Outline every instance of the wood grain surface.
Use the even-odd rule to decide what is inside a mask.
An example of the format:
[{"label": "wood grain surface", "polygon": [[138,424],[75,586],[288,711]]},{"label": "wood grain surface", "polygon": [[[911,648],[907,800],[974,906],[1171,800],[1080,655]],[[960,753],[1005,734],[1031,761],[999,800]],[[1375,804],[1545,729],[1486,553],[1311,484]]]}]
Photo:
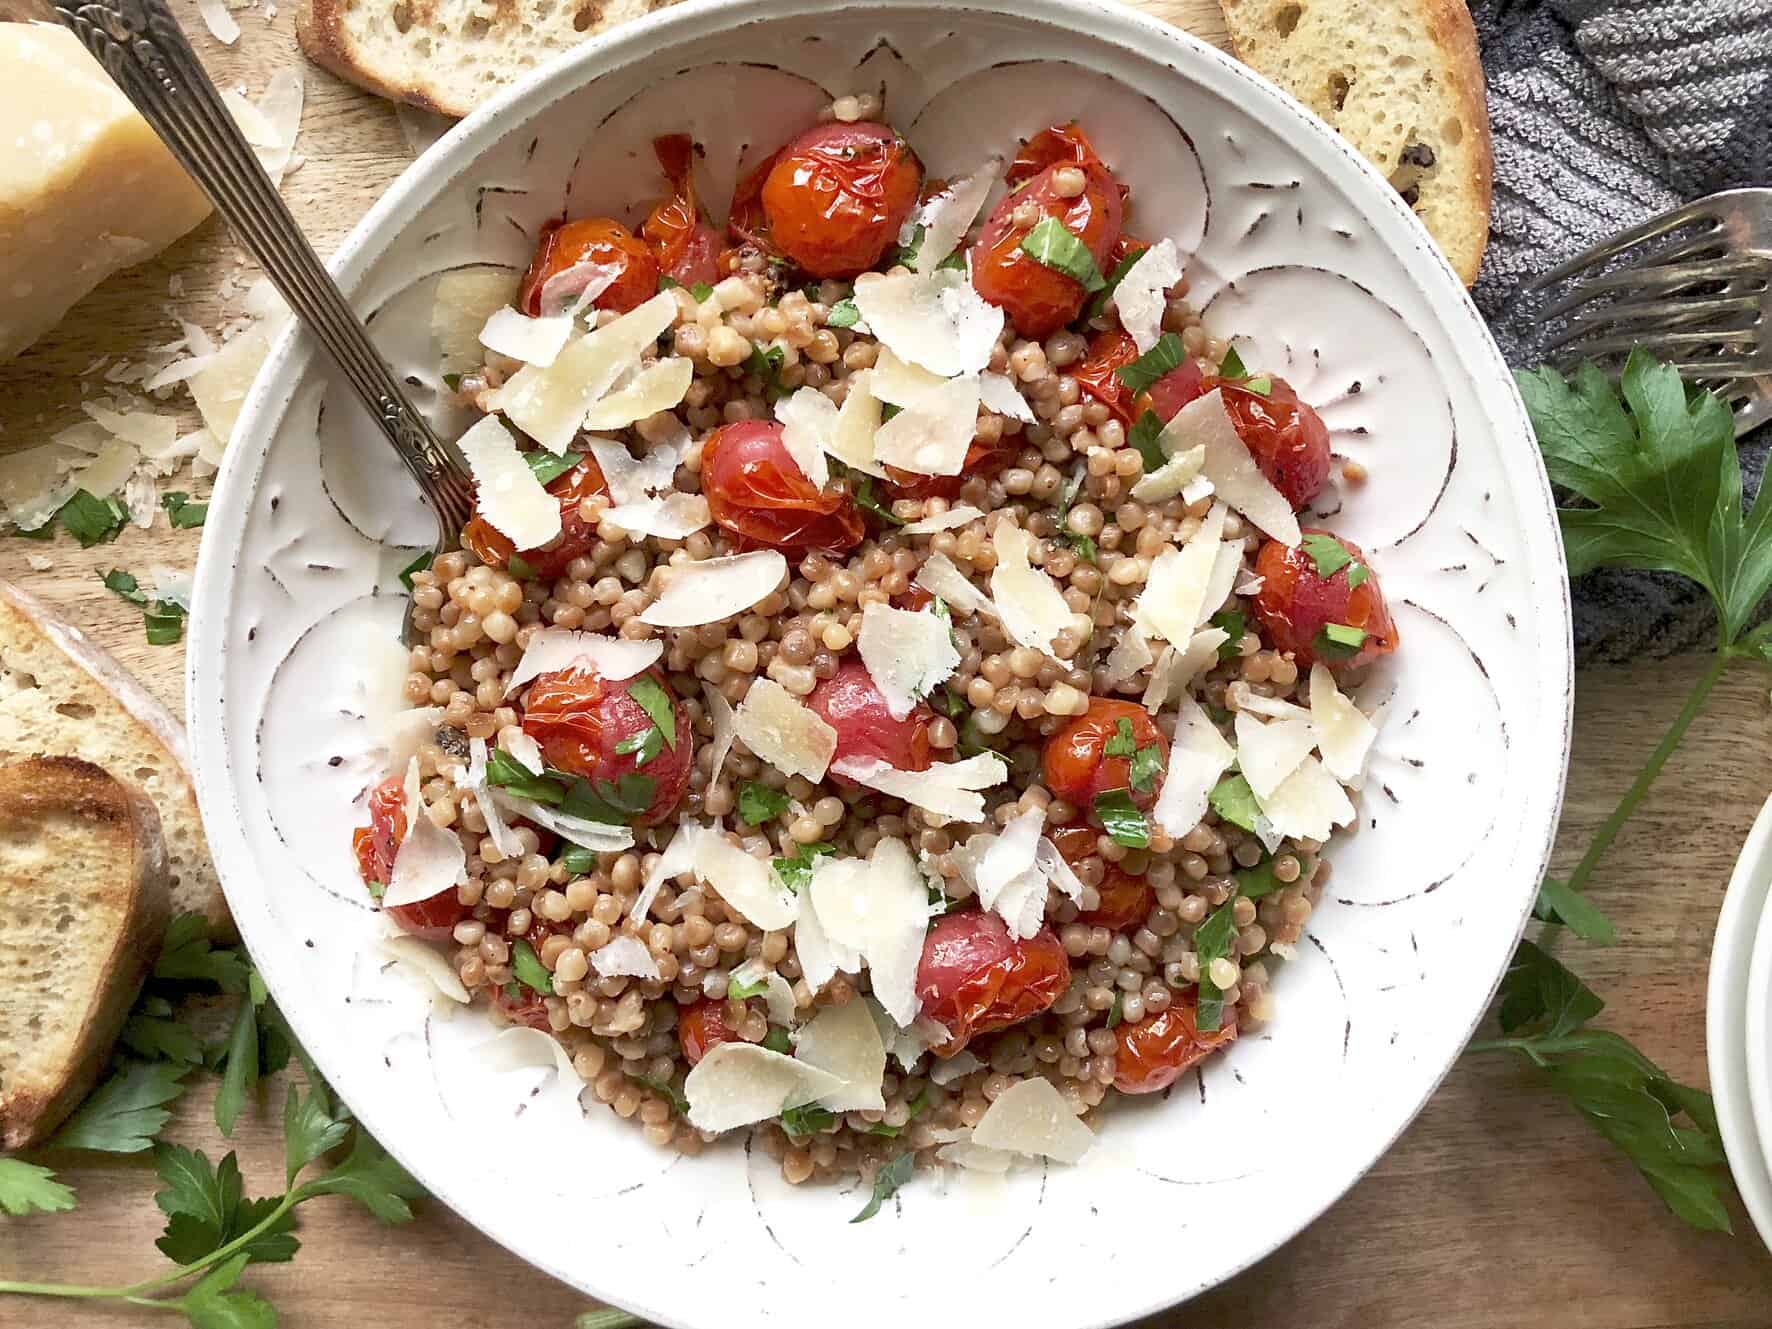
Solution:
[{"label": "wood grain surface", "polygon": [[[1311,1229],[1257,1267],[1154,1325],[1495,1329],[1542,1325],[1570,1329],[1740,1329],[1772,1323],[1772,1262],[1738,1209],[1736,1237],[1692,1234],[1672,1220],[1642,1181],[1586,1124],[1512,1062],[1475,1056],[1461,1060],[1423,1113],[1368,1177]],[[1602,1023],[1632,1038],[1680,1079],[1705,1082],[1703,991],[1715,917],[1735,854],[1767,790],[1768,679],[1746,667],[1729,679],[1614,849],[1593,890],[1621,930],[1615,948],[1564,947],[1565,956],[1609,1002]],[[589,1304],[430,1202],[412,1225],[390,1232],[341,1199],[303,1206],[302,1252],[293,1264],[256,1268],[248,1281],[275,1300],[289,1329],[424,1329],[442,1323],[455,1329],[564,1328]],[[217,290],[256,273],[213,219],[163,257],[103,286],[30,353],[0,367],[0,450],[25,446],[78,419],[78,401],[104,389],[93,363],[172,339],[172,309],[213,329],[238,312]],[[127,1281],[165,1267],[152,1243],[161,1228],[147,1159],[51,1159],[80,1194],[77,1213],[0,1222],[0,1277],[81,1282]],[[145,644],[139,615],[99,584],[104,570],[192,566],[199,534],[161,524],[93,550],[0,539],[0,576],[28,585],[119,656],[171,705],[182,711],[182,652]],[[1575,743],[1558,863],[1567,868],[1630,780],[1704,664],[1694,659],[1579,675]],[[299,169],[283,191],[323,253],[332,249],[410,158],[394,112],[309,66]],[[290,13],[241,12],[242,39],[225,49],[200,30],[193,0],[174,0],[216,78],[257,95],[272,71],[298,60]],[[234,1138],[251,1190],[280,1185],[282,1086],[273,1081],[246,1112]],[[3,1329],[82,1329],[168,1322],[145,1311],[0,1298]],[[230,1146],[214,1129],[207,1086],[181,1104],[170,1137],[218,1156]],[[1213,40],[1225,37],[1214,0],[1147,0],[1145,8]],[[1128,1248],[1127,1258],[1179,1258],[1153,1233]],[[29,555],[54,557],[50,570],[33,570]]]}]

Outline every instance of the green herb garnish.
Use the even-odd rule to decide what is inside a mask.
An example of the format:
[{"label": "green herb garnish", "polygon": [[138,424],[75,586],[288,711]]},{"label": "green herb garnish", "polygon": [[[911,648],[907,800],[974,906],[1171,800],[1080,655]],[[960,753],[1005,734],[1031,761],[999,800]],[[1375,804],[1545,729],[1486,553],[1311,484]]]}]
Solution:
[{"label": "green herb garnish", "polygon": [[1046,216],[1034,225],[1021,242],[1020,250],[1044,266],[1061,273],[1080,283],[1087,292],[1103,291],[1107,285],[1089,248],[1056,217]]},{"label": "green herb garnish", "polygon": [[1115,842],[1129,848],[1147,848],[1150,841],[1149,828],[1145,817],[1132,801],[1129,789],[1122,788],[1101,793],[1094,799],[1094,810],[1104,829]]},{"label": "green herb garnish", "polygon": [[546,450],[538,448],[523,453],[524,460],[535,477],[544,486],[569,471],[583,459],[580,455],[570,452],[557,456]]},{"label": "green herb garnish", "polygon": [[773,403],[784,394],[779,377],[784,358],[784,349],[776,344],[766,347],[753,343],[749,356],[745,363],[746,374],[757,376],[762,386],[762,390],[767,400]]},{"label": "green herb garnish", "polygon": [[128,522],[127,508],[114,496],[100,500],[82,488],[76,491],[56,513],[63,528],[73,535],[83,548],[113,541]]},{"label": "green herb garnish", "polygon": [[187,612],[183,606],[168,600],[155,600],[144,609],[144,622],[146,639],[150,645],[168,645],[178,643],[182,638]]},{"label": "green herb garnish", "polygon": [[795,854],[790,857],[777,857],[772,860],[773,868],[784,884],[797,892],[805,888],[809,883],[819,859],[836,854],[835,846],[821,842],[808,845],[797,846]]},{"label": "green herb garnish", "polygon": [[1218,660],[1222,662],[1235,658],[1240,652],[1240,644],[1247,630],[1247,619],[1240,610],[1226,609],[1214,614],[1209,621],[1210,625],[1228,633],[1227,640],[1218,647]]},{"label": "green herb garnish", "polygon": [[874,478],[865,474],[860,476],[853,492],[854,502],[860,507],[892,525],[901,526],[906,525],[906,520],[897,516],[887,507],[880,503],[874,494],[873,488]]},{"label": "green herb garnish", "polygon": [[884,265],[887,269],[900,265],[913,269],[927,230],[922,223],[912,225],[910,240],[906,243],[896,243],[888,253]]},{"label": "green herb garnish", "polygon": [[649,725],[644,729],[628,736],[616,744],[614,751],[619,755],[638,754],[636,765],[645,765],[655,758],[664,747],[663,734],[657,725]]},{"label": "green herb garnish", "polygon": [[829,307],[826,319],[826,327],[840,329],[854,327],[860,320],[859,308],[852,297],[846,297]]},{"label": "green herb garnish", "polygon": [[1148,251],[1142,247],[1128,253],[1117,262],[1107,277],[1104,286],[1095,296],[1089,307],[1088,313],[1090,317],[1097,317],[1103,313],[1107,302],[1134,264]]},{"label": "green herb garnish", "polygon": [[1219,366],[1218,373],[1220,377],[1227,379],[1243,379],[1249,377],[1249,372],[1235,347],[1228,348]]},{"label": "green herb garnish", "polygon": [[1312,643],[1314,653],[1327,661],[1342,661],[1350,659],[1357,655],[1369,636],[1364,629],[1345,624],[1330,622],[1321,626]]},{"label": "green herb garnish", "polygon": [[506,569],[509,575],[521,581],[528,581],[537,579],[537,573],[534,567],[518,554],[513,553],[507,561]]},{"label": "green herb garnish", "polygon": [[654,1077],[630,1074],[628,1078],[654,1091],[666,1099],[675,1114],[680,1117],[688,1117],[689,1105],[684,1094],[670,1081]]},{"label": "green herb garnish", "polygon": [[1233,891],[1232,895],[1199,925],[1194,935],[1193,945],[1199,964],[1198,995],[1196,1013],[1196,1027],[1204,1033],[1219,1030],[1223,1009],[1222,990],[1208,978],[1211,961],[1226,957],[1236,932],[1232,911],[1238,894]]},{"label": "green herb garnish", "polygon": [[413,575],[418,572],[427,570],[432,566],[435,556],[434,551],[426,550],[401,569],[398,575],[399,580],[408,592],[414,589]]},{"label": "green herb garnish", "polygon": [[102,578],[103,584],[127,602],[138,607],[145,607],[148,602],[146,594],[140,590],[137,579],[131,574],[121,569],[113,569]]},{"label": "green herb garnish", "polygon": [[762,995],[768,988],[768,974],[763,974],[750,983],[745,983],[734,980],[729,980],[727,995],[728,999],[745,1000]]},{"label": "green herb garnish", "polygon": [[1253,833],[1259,809],[1252,790],[1243,774],[1236,773],[1224,776],[1210,793],[1209,802],[1212,809],[1221,819]]},{"label": "green herb garnish", "polygon": [[828,1130],[837,1120],[836,1113],[813,1104],[808,1104],[787,1109],[780,1114],[780,1121],[784,1131],[792,1138],[802,1138]]},{"label": "green herb garnish", "polygon": [[768,824],[789,808],[790,800],[786,793],[756,781],[750,781],[741,786],[737,802],[737,815],[744,823],[754,826]]},{"label": "green herb garnish", "polygon": [[1127,442],[1140,453],[1145,473],[1155,472],[1168,462],[1168,458],[1161,446],[1159,439],[1165,425],[1155,411],[1146,409],[1127,433]]},{"label": "green herb garnish", "polygon": [[1271,393],[1273,384],[1272,377],[1265,375],[1247,379],[1241,386],[1246,390],[1264,397]]},{"label": "green herb garnish", "polygon": [[631,771],[614,781],[573,780],[560,805],[562,813],[588,820],[628,826],[650,807],[656,794],[656,783],[654,778]]},{"label": "green herb garnish", "polygon": [[596,856],[593,850],[571,843],[566,843],[559,861],[563,868],[574,877],[587,875],[596,869]]},{"label": "green herb garnish", "polygon": [[936,690],[935,697],[939,706],[950,719],[960,720],[968,713],[968,705],[961,697],[945,685],[941,685]]},{"label": "green herb garnish", "polygon": [[1300,544],[1306,554],[1313,560],[1318,577],[1325,579],[1330,578],[1353,561],[1351,555],[1334,536],[1319,532],[1304,534]]},{"label": "green herb garnish", "polygon": [[865,1221],[876,1215],[884,1202],[909,1180],[914,1170],[914,1154],[906,1153],[886,1164],[879,1170],[874,1183],[872,1196],[867,1205],[850,1222],[857,1223]]},{"label": "green herb garnish", "polygon": [[208,502],[191,502],[187,493],[175,491],[164,494],[161,500],[162,506],[168,514],[170,523],[175,528],[195,528],[204,526],[208,507]]},{"label": "green herb garnish", "polygon": [[628,695],[639,704],[662,734],[665,745],[674,751],[677,741],[676,711],[673,699],[657,679],[648,674],[641,674],[632,680],[627,687]]},{"label": "green herb garnish", "polygon": [[782,1055],[792,1056],[793,1048],[788,1031],[780,1026],[769,1026],[761,1044],[764,1048]]},{"label": "green herb garnish", "polygon": [[486,778],[489,785],[507,789],[513,797],[527,798],[535,802],[556,805],[562,803],[566,795],[566,785],[558,780],[534,774],[502,748],[493,748],[488,752]]},{"label": "green herb garnish", "polygon": [[1157,777],[1163,772],[1164,764],[1161,748],[1156,743],[1137,749],[1133,757],[1129,778],[1132,789],[1139,793],[1148,793],[1153,790]]},{"label": "green herb garnish", "polygon": [[714,288],[711,284],[704,282],[695,282],[689,288],[693,298],[699,303],[707,301],[714,294]]},{"label": "green herb garnish", "polygon": [[551,974],[539,959],[529,941],[519,938],[513,944],[511,956],[511,968],[514,979],[536,992],[546,995],[554,992]]},{"label": "green herb garnish", "polygon": [[1106,1028],[1114,1029],[1122,1022],[1124,993],[1116,989],[1106,1022]]},{"label": "green herb garnish", "polygon": [[1186,358],[1181,338],[1173,333],[1164,333],[1150,350],[1137,359],[1115,371],[1116,375],[1127,388],[1136,393],[1145,390],[1165,375],[1180,366]]},{"label": "green herb garnish", "polygon": [[1119,718],[1116,723],[1115,733],[1108,739],[1103,748],[1103,756],[1131,758],[1135,753],[1137,746],[1131,722],[1128,718]]},{"label": "green herb garnish", "polygon": [[1238,884],[1238,894],[1251,900],[1262,898],[1287,885],[1274,874],[1273,857],[1265,857],[1256,866],[1238,870],[1233,874]]}]

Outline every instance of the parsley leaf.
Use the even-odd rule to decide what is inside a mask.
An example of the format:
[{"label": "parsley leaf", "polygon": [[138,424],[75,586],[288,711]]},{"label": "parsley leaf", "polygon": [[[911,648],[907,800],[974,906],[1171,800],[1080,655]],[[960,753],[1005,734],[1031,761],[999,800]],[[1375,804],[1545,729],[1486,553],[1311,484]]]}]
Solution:
[{"label": "parsley leaf", "polygon": [[518,939],[512,947],[511,960],[511,970],[516,980],[538,993],[551,995],[553,988],[551,974],[542,963],[530,943],[524,939]]},{"label": "parsley leaf", "polygon": [[765,972],[751,982],[747,983],[729,979],[727,997],[731,999],[743,1000],[762,995],[768,988],[768,976]]},{"label": "parsley leaf", "polygon": [[255,972],[249,972],[249,993],[239,1006],[228,1042],[222,1080],[214,1104],[215,1119],[224,1136],[231,1137],[238,1114],[244,1103],[247,1091],[258,1082],[260,1071],[257,1006],[264,1001],[262,985]]},{"label": "parsley leaf", "polygon": [[745,372],[760,379],[765,398],[772,403],[785,393],[778,379],[784,358],[784,350],[779,344],[766,347],[753,343],[751,351],[745,363]]},{"label": "parsley leaf", "polygon": [[785,1109],[780,1115],[780,1122],[784,1131],[792,1138],[801,1138],[828,1130],[837,1120],[836,1114],[829,1110],[812,1104]]},{"label": "parsley leaf", "polygon": [[558,861],[572,876],[584,876],[594,871],[596,864],[596,856],[594,851],[579,845],[569,843],[564,846],[564,851]]},{"label": "parsley leaf", "polygon": [[1610,919],[1584,896],[1570,887],[1567,881],[1547,876],[1542,881],[1534,909],[1535,915],[1546,922],[1561,922],[1584,941],[1603,946],[1613,945],[1616,940],[1616,930]]},{"label": "parsley leaf", "polygon": [[130,1015],[120,1035],[121,1043],[146,1059],[194,1065],[203,1059],[202,1048],[194,1032],[184,1023],[173,1017],[173,1007],[166,998],[149,993],[144,995]]},{"label": "parsley leaf", "polygon": [[628,826],[652,804],[656,791],[656,781],[651,777],[631,771],[614,781],[597,781],[594,786],[590,780],[578,779],[572,783],[560,805],[562,813],[584,819]]},{"label": "parsley leaf", "polygon": [[770,1026],[761,1044],[765,1048],[783,1055],[792,1055],[793,1047],[787,1030],[780,1026]]},{"label": "parsley leaf", "polygon": [[1115,733],[1109,738],[1103,748],[1103,755],[1109,757],[1132,757],[1138,749],[1130,720],[1126,718],[1119,718],[1116,723]]},{"label": "parsley leaf", "polygon": [[1242,611],[1234,609],[1224,609],[1213,615],[1209,621],[1210,626],[1221,629],[1228,634],[1227,640],[1219,645],[1218,658],[1221,663],[1239,655],[1241,642],[1247,630],[1247,620]]},{"label": "parsley leaf", "polygon": [[1304,534],[1301,545],[1306,554],[1313,560],[1318,577],[1327,580],[1354,560],[1347,550],[1334,536],[1321,532],[1313,532]]},{"label": "parsley leaf", "polygon": [[558,806],[566,797],[566,786],[558,780],[534,774],[502,748],[491,748],[488,754],[486,777],[489,785],[507,789],[513,797],[527,798],[537,802]]},{"label": "parsley leaf", "polygon": [[163,645],[176,644],[182,639],[184,622],[187,616],[185,608],[173,601],[155,600],[144,610],[144,623],[146,640],[151,645]]},{"label": "parsley leaf", "polygon": [[884,1202],[909,1180],[913,1173],[915,1161],[914,1154],[906,1153],[885,1164],[876,1175],[872,1195],[867,1205],[849,1222],[856,1223],[865,1221],[876,1215]]},{"label": "parsley leaf", "polygon": [[610,1307],[605,1307],[598,1310],[584,1313],[578,1316],[573,1329],[636,1329],[644,1324],[635,1315]]},{"label": "parsley leaf", "polygon": [[1210,807],[1221,819],[1252,833],[1259,810],[1252,790],[1243,774],[1235,773],[1222,777],[1209,796]]},{"label": "parsley leaf", "polygon": [[661,732],[666,746],[674,750],[677,742],[676,709],[672,697],[658,681],[649,674],[641,674],[630,682],[627,689],[629,696],[638,703]]},{"label": "parsley leaf", "polygon": [[1233,875],[1238,885],[1238,894],[1250,899],[1258,899],[1270,894],[1288,883],[1283,882],[1275,875],[1272,857],[1266,857],[1253,868],[1236,870]]},{"label": "parsley leaf", "polygon": [[664,745],[664,734],[654,723],[615,744],[614,752],[623,755],[638,753],[637,765],[646,765],[658,756]]},{"label": "parsley leaf", "polygon": [[171,526],[175,528],[195,528],[204,526],[209,504],[205,502],[191,502],[187,493],[174,491],[162,495],[162,505],[168,514]]},{"label": "parsley leaf", "polygon": [[1273,386],[1272,376],[1262,375],[1247,379],[1241,386],[1246,390],[1261,396],[1269,396]]},{"label": "parsley leaf", "polygon": [[635,1082],[653,1090],[665,1098],[679,1117],[687,1117],[689,1110],[689,1104],[685,1095],[670,1081],[651,1076],[629,1075]]},{"label": "parsley leaf", "polygon": [[690,291],[694,299],[699,303],[704,302],[712,296],[714,289],[711,284],[704,282],[696,282],[691,285]]},{"label": "parsley leaf", "polygon": [[1129,790],[1122,788],[1101,793],[1094,799],[1094,810],[1104,829],[1115,842],[1129,848],[1147,848],[1150,841],[1148,822],[1132,801]]},{"label": "parsley leaf", "polygon": [[509,575],[519,580],[526,581],[537,579],[537,573],[533,566],[518,554],[514,553],[507,559],[506,570]]},{"label": "parsley leaf", "polygon": [[737,814],[739,819],[752,826],[763,825],[773,820],[788,808],[790,800],[785,793],[756,781],[750,781],[741,786],[737,803]]},{"label": "parsley leaf", "polygon": [[140,588],[136,577],[126,571],[119,569],[113,569],[103,577],[103,584],[127,602],[140,608],[147,604],[147,596]]},{"label": "parsley leaf", "polygon": [[349,1133],[349,1122],[333,1118],[323,1097],[312,1093],[304,1096],[291,1084],[287,1095],[284,1118],[286,1161],[286,1184],[293,1184],[295,1178],[304,1168],[344,1142]]},{"label": "parsley leaf", "polygon": [[821,842],[808,845],[799,845],[793,857],[777,857],[772,860],[774,869],[785,885],[796,891],[802,890],[810,881],[819,858],[836,855],[834,846]]},{"label": "parsley leaf", "polygon": [[852,297],[846,297],[829,308],[826,319],[826,326],[835,329],[849,328],[855,326],[860,320],[859,308]]},{"label": "parsley leaf", "polygon": [[186,1315],[194,1329],[275,1329],[277,1318],[276,1310],[258,1294],[249,1290],[233,1290],[233,1286],[252,1257],[247,1251],[242,1251],[216,1266],[175,1303]]},{"label": "parsley leaf", "polygon": [[872,513],[891,525],[902,526],[906,524],[906,520],[899,517],[875,497],[873,489],[874,477],[862,474],[853,489],[853,499],[858,506]]},{"label": "parsley leaf", "polygon": [[181,1082],[189,1067],[170,1063],[123,1060],[113,1074],[93,1092],[53,1138],[53,1147],[133,1154],[148,1149],[171,1115],[167,1105],[180,1097],[187,1087]]},{"label": "parsley leaf", "polygon": [[1223,991],[1209,979],[1208,972],[1212,961],[1226,957],[1237,930],[1234,922],[1233,909],[1238,894],[1234,890],[1230,897],[1200,924],[1193,937],[1193,947],[1199,962],[1198,997],[1196,1011],[1196,1028],[1204,1033],[1219,1030],[1222,1021]]},{"label": "parsley leaf", "polygon": [[1117,377],[1133,393],[1144,391],[1169,372],[1179,367],[1186,357],[1180,336],[1173,333],[1164,333],[1150,350],[1137,359],[1115,371]]},{"label": "parsley leaf", "polygon": [[1228,347],[1218,369],[1218,376],[1228,379],[1243,379],[1250,375],[1235,346]]},{"label": "parsley leaf", "polygon": [[1140,453],[1144,471],[1150,473],[1157,471],[1169,460],[1158,440],[1165,426],[1155,411],[1147,409],[1139,417],[1127,434],[1128,443]]},{"label": "parsley leaf", "polygon": [[1020,250],[1044,266],[1061,273],[1082,285],[1085,291],[1093,293],[1105,290],[1106,283],[1091,252],[1081,239],[1066,228],[1058,217],[1046,216],[1034,225],[1021,242]]},{"label": "parsley leaf", "polygon": [[247,966],[236,950],[213,947],[209,939],[207,919],[200,913],[188,912],[176,916],[169,926],[152,976],[157,980],[213,983],[225,993],[245,992],[249,983]]},{"label": "parsley leaf", "polygon": [[113,541],[128,522],[128,511],[116,496],[100,499],[82,488],[76,491],[58,511],[56,515],[64,529],[74,536],[83,548]]},{"label": "parsley leaf", "polygon": [[1106,1022],[1106,1029],[1114,1029],[1122,1022],[1124,993],[1116,989]]},{"label": "parsley leaf", "polygon": [[542,447],[523,453],[523,459],[537,480],[544,486],[573,468],[583,459],[572,451],[558,457]]},{"label": "parsley leaf", "polygon": [[1345,624],[1331,622],[1322,624],[1313,640],[1312,647],[1316,655],[1326,661],[1342,661],[1350,659],[1358,653],[1365,643],[1368,635],[1364,629]]},{"label": "parsley leaf", "polygon": [[405,589],[410,592],[413,588],[413,574],[427,570],[432,566],[435,556],[434,551],[426,550],[417,556],[408,564],[399,571],[398,578]]},{"label": "parsley leaf", "polygon": [[351,1152],[338,1167],[305,1183],[292,1193],[298,1200],[321,1194],[343,1194],[355,1199],[382,1223],[391,1224],[409,1221],[412,1216],[409,1201],[424,1195],[421,1187],[364,1131],[358,1128]]},{"label": "parsley leaf", "polygon": [[1156,743],[1137,749],[1133,757],[1129,778],[1131,786],[1136,792],[1143,793],[1151,792],[1159,775],[1163,772],[1164,762],[1161,749]]},{"label": "parsley leaf", "polygon": [[914,268],[926,231],[925,225],[916,222],[911,229],[911,237],[908,243],[896,243],[888,253],[884,266],[888,268],[901,265]]},{"label": "parsley leaf", "polygon": [[0,1157],[0,1213],[15,1216],[37,1213],[63,1212],[74,1208],[76,1204],[75,1194],[71,1188],[57,1181],[51,1169],[28,1163],[16,1157]]}]

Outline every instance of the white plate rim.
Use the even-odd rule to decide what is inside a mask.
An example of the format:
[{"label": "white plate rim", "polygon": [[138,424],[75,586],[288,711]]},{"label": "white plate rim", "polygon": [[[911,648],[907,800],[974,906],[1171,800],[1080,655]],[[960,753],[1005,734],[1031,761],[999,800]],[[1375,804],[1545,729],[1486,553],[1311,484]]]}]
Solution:
[{"label": "white plate rim", "polygon": [[1772,909],[1767,908],[1768,891],[1772,889],[1772,802],[1770,798],[1757,816],[1740,853],[1719,913],[1707,990],[1707,1060],[1720,1133],[1742,1200],[1763,1241],[1772,1246],[1772,1175],[1763,1144],[1772,1136],[1772,1050],[1766,1046],[1772,1027]]}]

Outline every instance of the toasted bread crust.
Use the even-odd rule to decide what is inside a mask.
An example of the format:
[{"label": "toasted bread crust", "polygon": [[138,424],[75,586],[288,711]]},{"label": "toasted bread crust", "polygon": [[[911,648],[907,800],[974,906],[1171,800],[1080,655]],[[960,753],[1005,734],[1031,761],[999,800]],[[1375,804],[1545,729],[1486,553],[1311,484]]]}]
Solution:
[{"label": "toasted bread crust", "polygon": [[457,117],[467,114],[472,108],[440,106],[424,88],[408,83],[394,82],[359,59],[345,29],[344,12],[350,0],[304,0],[298,9],[295,26],[298,43],[310,59],[337,76],[387,99],[408,104],[430,112]]},{"label": "toasted bread crust", "polygon": [[89,824],[93,838],[110,840],[114,851],[127,855],[132,870],[102,885],[107,901],[120,915],[105,952],[88,957],[94,972],[101,976],[71,1043],[72,1055],[46,1071],[9,1077],[0,1088],[0,1149],[21,1150],[46,1141],[92,1088],[156,958],[171,915],[168,867],[158,812],[150,798],[91,763],[72,757],[39,757],[0,766],[0,825],[25,826],[57,815]]}]

